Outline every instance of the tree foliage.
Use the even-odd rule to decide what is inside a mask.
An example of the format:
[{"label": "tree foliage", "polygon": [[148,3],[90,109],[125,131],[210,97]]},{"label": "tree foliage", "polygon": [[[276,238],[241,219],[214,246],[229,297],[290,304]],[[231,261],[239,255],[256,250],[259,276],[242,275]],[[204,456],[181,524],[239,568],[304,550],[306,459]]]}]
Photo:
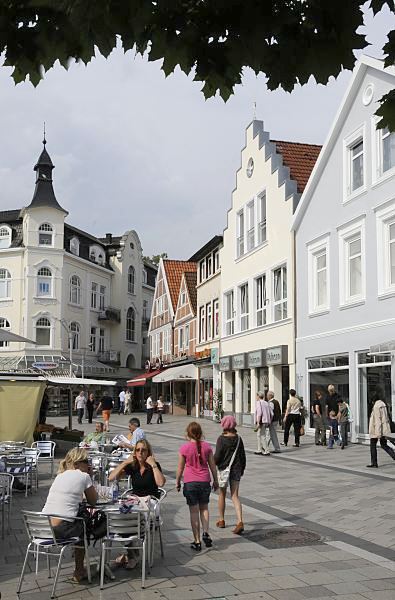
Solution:
[{"label": "tree foliage", "polygon": [[[194,69],[194,79],[204,83],[203,92],[207,99],[218,92],[225,101],[233,93],[235,85],[241,82],[243,68],[248,67],[266,75],[268,88],[274,90],[280,86],[290,92],[296,84],[305,84],[312,74],[318,83],[326,84],[330,76],[337,76],[342,69],[352,69],[355,62],[354,51],[368,47],[366,38],[356,30],[362,25],[364,0],[58,0],[3,0],[0,4],[0,50],[5,53],[5,65],[14,67],[13,76],[16,83],[28,78],[35,86],[57,59],[67,69],[72,59],[88,63],[95,54],[95,48],[106,57],[112,52],[119,38],[125,51],[134,49],[141,54],[147,53],[149,61],[163,60],[162,69],[167,76],[178,66],[188,75]],[[380,114],[395,131],[394,98],[390,95],[380,108]],[[395,64],[395,31],[391,31],[385,49],[387,66]],[[394,12],[394,0],[370,0],[369,6],[375,14],[386,5]]]},{"label": "tree foliage", "polygon": [[169,257],[165,251],[164,253],[153,255],[150,257],[143,257],[143,259],[149,261],[155,265],[158,266],[161,258],[166,259]]}]

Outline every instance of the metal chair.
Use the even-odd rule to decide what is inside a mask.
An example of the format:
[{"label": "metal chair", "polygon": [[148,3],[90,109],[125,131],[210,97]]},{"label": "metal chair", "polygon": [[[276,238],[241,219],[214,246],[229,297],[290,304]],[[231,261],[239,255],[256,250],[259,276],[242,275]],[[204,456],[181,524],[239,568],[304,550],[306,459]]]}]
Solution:
[{"label": "metal chair", "polygon": [[[55,534],[51,522],[51,517],[66,518],[59,515],[48,515],[37,512],[27,511],[22,511],[24,521],[29,541],[26,552],[22,570],[17,589],[17,595],[21,590],[30,553],[36,558],[36,574],[38,570],[38,558],[40,554],[46,556],[49,576],[51,578],[50,557],[58,557],[58,562],[51,594],[51,598],[55,597],[56,588],[63,558],[66,549],[79,541],[79,537],[73,537],[68,539],[56,540]],[[82,518],[75,517],[83,523],[83,532],[88,581],[91,582],[91,576],[88,546],[86,534],[85,523]]]},{"label": "metal chair", "polygon": [[12,474],[4,473],[0,473],[0,499],[2,518],[2,539],[4,539],[5,531],[5,510],[7,506],[7,534],[10,529],[10,517],[12,506],[12,488],[14,480],[14,476]]},{"label": "metal chair", "polygon": [[55,450],[56,446],[56,443],[52,441],[37,441],[32,443],[31,448],[37,448],[40,452],[39,463],[50,462],[51,464],[51,478],[53,477],[54,457]]},{"label": "metal chair", "polygon": [[31,469],[32,480],[35,479],[35,487],[37,491],[39,484],[38,471],[38,460],[40,455],[40,451],[35,448],[24,448],[22,454],[28,458],[30,463]]},{"label": "metal chair", "polygon": [[149,528],[146,527],[146,523],[149,518],[148,511],[137,510],[125,514],[121,513],[117,510],[106,511],[107,519],[107,535],[101,541],[100,587],[100,589],[104,589],[104,574],[105,570],[107,553],[114,549],[126,551],[131,549],[141,551],[142,553],[141,587],[145,588],[146,565],[147,555],[146,551],[147,535],[149,535]]},{"label": "metal chair", "polygon": [[2,460],[4,461],[5,467],[5,472],[12,475],[25,483],[25,495],[27,498],[29,486],[29,480],[32,484],[32,468],[30,459],[22,454],[16,455],[9,455],[3,456]]}]

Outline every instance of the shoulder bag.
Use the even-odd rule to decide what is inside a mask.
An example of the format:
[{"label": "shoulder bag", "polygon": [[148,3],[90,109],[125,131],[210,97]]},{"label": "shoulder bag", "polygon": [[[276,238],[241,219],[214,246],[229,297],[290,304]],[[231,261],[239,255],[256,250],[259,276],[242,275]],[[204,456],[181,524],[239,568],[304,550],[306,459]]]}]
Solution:
[{"label": "shoulder bag", "polygon": [[237,443],[236,448],[231,458],[230,462],[228,466],[221,470],[217,469],[218,473],[218,478],[219,486],[220,488],[224,488],[228,485],[230,474],[231,468],[237,453],[239,447],[240,441],[240,436],[238,436],[238,439]]}]

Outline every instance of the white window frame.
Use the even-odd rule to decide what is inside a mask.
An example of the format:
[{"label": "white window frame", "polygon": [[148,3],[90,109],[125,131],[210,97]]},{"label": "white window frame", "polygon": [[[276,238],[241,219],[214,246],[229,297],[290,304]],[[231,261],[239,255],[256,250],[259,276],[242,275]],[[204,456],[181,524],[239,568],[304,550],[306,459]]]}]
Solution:
[{"label": "white window frame", "polygon": [[[366,298],[366,255],[365,232],[365,218],[362,217],[338,228],[339,258],[339,303],[341,307],[345,307],[363,303]],[[351,241],[360,234],[361,241],[361,294],[350,296],[349,291],[349,286],[350,276],[348,246]]]},{"label": "white window frame", "polygon": [[99,310],[105,310],[106,306],[106,286],[102,285],[99,285],[99,291],[98,295],[99,303]]},{"label": "white window frame", "polygon": [[179,327],[178,330],[178,350],[181,351],[183,350],[184,346],[184,331],[183,327]]},{"label": "white window frame", "polygon": [[74,321],[70,323],[69,329],[72,335],[69,337],[68,344],[69,349],[70,347],[70,337],[72,341],[72,350],[79,350],[80,348],[80,343],[81,327],[79,323],[75,321]]},{"label": "white window frame", "polygon": [[[328,235],[312,242],[307,244],[308,279],[308,298],[309,314],[312,315],[319,314],[330,310],[330,256],[329,252],[330,248],[330,238]],[[326,301],[322,305],[318,305],[318,298],[317,287],[318,283],[317,272],[317,258],[323,254],[324,252],[326,256]]]},{"label": "white window frame", "polygon": [[[257,327],[261,327],[265,326],[268,322],[268,314],[267,305],[269,301],[268,298],[268,278],[266,273],[262,273],[255,277],[253,282],[254,292],[254,325]],[[264,287],[265,291],[264,296],[262,300],[262,307],[258,307],[258,280],[264,279]],[[262,323],[258,325],[258,313],[262,313]]]},{"label": "white window frame", "polygon": [[[223,305],[224,315],[223,323],[224,331],[224,336],[229,336],[235,334],[235,329],[234,325],[235,321],[235,297],[234,290],[227,290],[224,294],[224,301]],[[228,296],[232,296],[232,315],[228,316]]]},{"label": "white window frame", "polygon": [[182,290],[180,294],[180,307],[183,306],[185,306],[187,303],[187,294],[186,290]]},{"label": "white window frame", "polygon": [[[238,322],[238,331],[243,332],[248,331],[250,325],[249,306],[249,283],[250,282],[246,281],[238,286],[238,311],[239,315]],[[242,291],[244,288],[246,291],[246,297],[244,301],[245,302],[244,311],[242,309]]]},{"label": "white window frame", "polygon": [[105,350],[105,329],[103,328],[99,328],[99,334],[98,347],[98,351],[99,353],[103,353]]},{"label": "white window frame", "polygon": [[255,247],[255,199],[253,199],[247,203],[246,208],[246,237],[245,235],[246,243],[246,252],[248,253],[252,251]]},{"label": "white window frame", "polygon": [[389,202],[385,203],[385,205],[376,209],[377,252],[377,262],[378,284],[378,295],[384,297],[390,295],[395,295],[395,283],[391,283],[390,277],[389,230],[390,225],[395,222],[395,198]]},{"label": "white window frame", "polygon": [[[12,328],[8,319],[4,317],[0,317],[0,330],[2,329],[9,330]],[[9,342],[7,341],[0,341],[0,349],[3,350],[8,347],[9,347]]]},{"label": "white window frame", "polygon": [[[256,196],[256,203],[257,237],[257,247],[267,242],[267,212],[266,191],[263,191]],[[264,211],[262,210],[264,206]]]},{"label": "white window frame", "polygon": [[69,287],[69,303],[77,306],[81,306],[82,294],[81,278],[78,275],[74,274],[70,276]]},{"label": "white window frame", "polygon": [[[288,293],[289,289],[288,280],[288,267],[287,263],[283,263],[273,268],[271,272],[272,290],[272,323],[279,322],[288,318],[289,312],[289,302]],[[275,272],[281,269],[281,298],[275,301]],[[275,318],[276,313],[275,310],[277,306],[281,306],[281,310],[282,316],[280,320]],[[285,278],[287,292],[286,296],[283,295],[284,279],[284,268],[286,271],[286,280]],[[286,316],[284,316],[284,305],[286,305]]]},{"label": "white window frame", "polygon": [[169,329],[165,329],[163,333],[163,354],[170,354],[170,336],[171,332]]},{"label": "white window frame", "polygon": [[219,337],[220,333],[220,326],[219,305],[219,300],[218,298],[213,300],[213,337],[214,339]]},{"label": "white window frame", "polygon": [[377,127],[379,118],[375,116],[372,119],[372,181],[373,185],[378,184],[394,176],[395,174],[395,165],[385,172],[383,170],[383,134],[384,130]]},{"label": "white window frame", "polygon": [[219,249],[218,249],[213,252],[213,271],[214,273],[218,272],[220,268],[219,253]]},{"label": "white window frame", "polygon": [[189,351],[190,335],[190,328],[189,324],[187,324],[185,325],[184,336],[184,348],[188,351]]},{"label": "white window frame", "polygon": [[[52,298],[53,296],[53,274],[52,270],[48,267],[44,266],[39,268],[37,272],[37,286],[36,293],[37,297]],[[46,283],[49,285],[49,289],[48,293],[44,293],[40,290],[40,286]],[[45,268],[51,275],[45,274],[47,275],[40,275],[40,272]]]},{"label": "white window frame", "polygon": [[[367,190],[367,161],[366,130],[365,123],[349,135],[343,140],[343,204],[358,196]],[[351,152],[353,147],[357,144],[360,139],[363,143],[363,185],[355,190],[351,190],[352,178],[352,157]]]},{"label": "white window frame", "polygon": [[[245,234],[245,212],[243,208],[237,212],[236,219],[237,223],[236,224],[236,257],[241,258],[246,253]],[[241,228],[241,222],[243,226]]]},{"label": "white window frame", "polygon": [[130,265],[128,269],[127,281],[128,293],[134,295],[135,293],[135,273],[136,275],[135,269],[133,265]]},{"label": "white window frame", "polygon": [[90,331],[90,341],[89,346],[90,350],[94,353],[96,353],[97,343],[97,327],[92,325],[91,324]]},{"label": "white window frame", "polygon": [[80,243],[78,238],[74,236],[70,239],[69,248],[70,252],[74,255],[79,256],[79,251]]},{"label": "white window frame", "polygon": [[[1,295],[1,291],[0,292],[0,301],[9,300],[12,298],[12,279],[11,274],[9,270],[5,268],[0,268],[0,282],[4,288],[4,295]],[[4,278],[3,276],[4,273]],[[0,289],[1,290],[1,286]]]},{"label": "white window frame", "polygon": [[206,341],[212,339],[213,335],[213,319],[212,304],[213,303],[210,302],[206,303],[206,333],[205,337]]},{"label": "white window frame", "polygon": [[[51,321],[49,317],[45,315],[40,315],[36,318],[34,326],[35,332],[35,338],[37,341],[37,330],[38,328],[48,330],[49,332],[49,343],[47,344],[38,344],[39,347],[51,347],[52,345],[52,325]],[[39,327],[39,321],[40,323],[41,319],[44,319],[48,321],[49,325],[41,325],[41,323]]]},{"label": "white window frame", "polygon": [[[41,223],[38,229],[38,245],[41,247],[53,247],[54,245],[54,238],[55,232],[53,227],[52,224],[51,224],[47,222],[43,222],[45,223]],[[39,237],[42,236],[46,236],[51,237],[51,239],[50,243],[44,242],[42,241],[47,238],[41,237]]]},{"label": "white window frame", "polygon": [[203,305],[199,307],[199,342],[203,342],[206,341],[206,320],[205,305]]},{"label": "white window frame", "polygon": [[10,247],[12,239],[12,230],[9,226],[5,224],[1,224],[0,227],[0,250],[2,249],[6,249]]},{"label": "white window frame", "polygon": [[206,266],[205,259],[204,259],[199,262],[199,282],[202,283],[206,278]]},{"label": "white window frame", "polygon": [[94,310],[98,310],[98,293],[99,285],[95,282],[91,282],[91,291],[90,308]]},{"label": "white window frame", "polygon": [[125,338],[127,342],[136,342],[136,311],[133,307],[129,307],[126,314]]}]

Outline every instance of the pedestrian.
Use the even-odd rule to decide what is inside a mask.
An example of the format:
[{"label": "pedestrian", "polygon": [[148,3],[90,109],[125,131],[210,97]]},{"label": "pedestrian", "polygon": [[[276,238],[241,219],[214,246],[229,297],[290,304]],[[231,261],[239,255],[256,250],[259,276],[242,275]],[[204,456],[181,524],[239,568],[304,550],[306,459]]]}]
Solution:
[{"label": "pedestrian", "polygon": [[315,445],[319,445],[326,446],[326,407],[323,396],[320,390],[316,390],[314,395],[314,399],[311,407],[313,418],[313,424],[315,431]]},{"label": "pedestrian", "polygon": [[333,449],[335,441],[338,446],[339,444],[339,424],[336,411],[330,411],[327,421],[327,423],[329,430],[329,436],[327,449]]},{"label": "pedestrian", "polygon": [[147,424],[151,424],[153,414],[154,410],[154,404],[151,395],[149,395],[146,400],[146,406],[147,420]]},{"label": "pedestrian", "polygon": [[140,425],[140,420],[135,417],[130,419],[128,427],[129,429],[129,433],[127,437],[129,441],[128,443],[124,442],[120,442],[119,446],[133,451],[138,441],[146,438],[145,432]]},{"label": "pedestrian", "polygon": [[93,393],[90,393],[86,402],[86,406],[88,418],[88,422],[92,424],[93,415],[95,404],[95,397]]},{"label": "pedestrian", "polygon": [[109,432],[110,430],[110,419],[113,407],[113,399],[108,395],[104,394],[97,408],[97,412],[102,411],[102,416],[104,424],[104,431]]},{"label": "pedestrian", "polygon": [[124,414],[125,400],[125,391],[123,388],[119,394],[119,399],[118,414]]},{"label": "pedestrian", "polygon": [[157,405],[157,424],[163,424],[163,419],[164,407],[163,396],[161,395],[159,395]]},{"label": "pedestrian", "polygon": [[125,403],[124,414],[131,414],[131,394],[129,390],[127,389],[125,392]]},{"label": "pedestrian", "polygon": [[348,444],[348,438],[349,416],[349,407],[347,403],[340,398],[338,398],[338,410],[337,417],[340,429],[341,444],[341,448],[344,449]]},{"label": "pedestrian", "polygon": [[283,445],[286,446],[288,445],[289,435],[291,426],[293,425],[295,441],[294,447],[300,447],[301,414],[302,404],[296,395],[296,391],[293,389],[289,389],[290,397],[287,402],[285,415],[284,418],[284,438]]},{"label": "pedestrian", "polygon": [[47,413],[49,406],[49,400],[47,392],[44,392],[41,403],[39,413],[39,424],[44,424],[46,423]]},{"label": "pedestrian", "polygon": [[192,421],[188,426],[186,432],[187,442],[179,448],[179,459],[176,477],[176,489],[180,492],[182,476],[184,481],[183,493],[190,511],[190,521],[194,540],[189,546],[196,551],[201,551],[200,522],[203,530],[202,539],[206,547],[212,547],[212,540],[209,534],[209,511],[208,507],[211,489],[211,483],[210,470],[212,478],[214,492],[218,487],[217,472],[211,447],[207,442],[203,441],[203,433],[200,424]]},{"label": "pedestrian", "polygon": [[82,420],[84,413],[86,402],[86,400],[85,395],[83,390],[81,390],[79,394],[75,399],[75,410],[77,411],[78,423],[82,425]]},{"label": "pedestrian", "polygon": [[329,416],[330,411],[334,411],[337,415],[338,405],[338,395],[335,390],[335,386],[331,384],[327,387],[328,393],[325,398],[326,412],[326,416]]},{"label": "pedestrian", "polygon": [[259,455],[270,456],[269,446],[270,440],[270,426],[273,416],[273,412],[271,407],[267,401],[265,400],[264,393],[259,391],[257,395],[254,420],[255,426],[255,430],[257,434],[257,451],[253,454]]},{"label": "pedestrian", "polygon": [[[384,395],[382,390],[379,387],[376,392],[376,400],[373,406],[369,421],[370,450],[371,460],[371,464],[366,466],[370,468],[378,468],[377,451],[377,442],[380,441],[381,448],[395,461],[395,451],[387,445],[387,437],[391,435],[391,429],[387,406],[385,402],[381,399]],[[390,440],[389,441],[394,445],[394,441]]]},{"label": "pedestrian", "polygon": [[276,429],[280,422],[282,413],[280,405],[278,401],[274,397],[274,391],[267,391],[267,399],[272,409],[273,417],[269,427],[270,436],[270,440],[274,448],[273,453],[280,453],[281,451]]},{"label": "pedestrian", "polygon": [[[229,482],[231,498],[236,514],[237,523],[232,533],[237,534],[241,534],[244,530],[242,511],[242,506],[239,497],[239,487],[241,478],[244,473],[246,465],[246,456],[242,438],[238,435],[236,427],[236,421],[233,416],[229,415],[221,418],[221,426],[224,432],[218,437],[214,456],[214,460],[218,470],[222,471],[228,467],[232,461],[229,477]],[[219,510],[219,519],[216,523],[217,528],[225,528],[225,512],[227,485],[219,488],[218,508]]]}]

